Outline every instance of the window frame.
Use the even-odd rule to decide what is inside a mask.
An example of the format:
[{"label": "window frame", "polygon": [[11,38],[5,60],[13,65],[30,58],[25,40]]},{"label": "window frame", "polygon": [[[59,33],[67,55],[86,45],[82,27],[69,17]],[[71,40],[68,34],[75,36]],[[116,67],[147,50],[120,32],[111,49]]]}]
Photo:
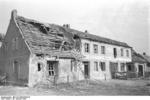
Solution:
[{"label": "window frame", "polygon": [[[49,76],[56,76],[55,75],[55,71],[54,66],[50,66],[49,64],[48,68],[48,72]],[[52,75],[52,74],[53,74],[54,75]]]},{"label": "window frame", "polygon": [[129,57],[129,50],[126,50],[126,56]]},{"label": "window frame", "polygon": [[84,43],[84,52],[86,53],[90,53],[90,44],[88,43]]},{"label": "window frame", "polygon": [[99,65],[101,69],[101,71],[106,71],[106,63],[101,61],[100,61]]},{"label": "window frame", "polygon": [[105,46],[101,46],[101,54],[106,54],[106,47]]},{"label": "window frame", "polygon": [[97,44],[93,44],[93,46],[94,54],[98,54],[98,45]]},{"label": "window frame", "polygon": [[98,72],[98,62],[96,61],[94,61],[94,71]]},{"label": "window frame", "polygon": [[42,70],[41,69],[42,64],[41,63],[37,63],[37,68],[38,66],[37,70],[38,72]]},{"label": "window frame", "polygon": [[125,56],[124,55],[124,51],[123,48],[120,49],[121,53],[121,57]]},{"label": "window frame", "polygon": [[117,56],[117,48],[113,48],[113,53],[115,59]]}]

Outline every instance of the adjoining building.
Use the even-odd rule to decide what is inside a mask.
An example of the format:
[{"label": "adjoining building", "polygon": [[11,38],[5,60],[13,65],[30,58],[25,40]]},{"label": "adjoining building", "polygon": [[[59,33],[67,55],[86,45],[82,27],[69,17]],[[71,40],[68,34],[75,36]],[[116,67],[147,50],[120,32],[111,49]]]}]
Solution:
[{"label": "adjoining building", "polygon": [[147,61],[146,66],[145,73],[145,77],[150,77],[150,56],[146,55],[146,53],[143,53],[142,57]]},{"label": "adjoining building", "polygon": [[56,83],[63,82],[68,82],[86,79],[112,79],[115,72],[123,72],[128,70],[126,64],[132,61],[131,51],[131,47],[125,43],[94,35],[88,33],[87,31],[85,32],[78,31],[70,28],[70,25],[66,24],[62,26],[53,24],[43,23],[38,21],[25,18],[17,15],[17,11],[13,9],[11,16],[10,22],[0,51],[0,70],[6,73],[8,77],[7,76],[7,81],[11,83],[20,84],[25,84],[29,86],[33,86],[40,82],[58,82]]},{"label": "adjoining building", "polygon": [[127,64],[127,70],[128,78],[136,78],[141,77],[141,78],[145,77],[145,73],[147,70],[147,61],[141,56],[143,55],[136,53],[133,49],[132,52],[132,62],[128,63]]}]

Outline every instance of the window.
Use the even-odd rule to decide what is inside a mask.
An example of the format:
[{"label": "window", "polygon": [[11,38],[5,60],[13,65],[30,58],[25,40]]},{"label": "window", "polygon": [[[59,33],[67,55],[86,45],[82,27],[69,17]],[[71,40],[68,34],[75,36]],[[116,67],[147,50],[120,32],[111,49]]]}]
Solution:
[{"label": "window", "polygon": [[126,50],[126,56],[129,57],[129,50]]},{"label": "window", "polygon": [[105,71],[106,69],[106,67],[105,62],[100,62],[99,65],[100,66],[102,71]]},{"label": "window", "polygon": [[12,40],[12,48],[13,50],[17,50],[18,48],[18,37],[14,38]]},{"label": "window", "polygon": [[117,56],[117,49],[115,47],[113,50],[114,54],[114,58],[118,57]]},{"label": "window", "polygon": [[39,63],[37,64],[38,68],[38,71],[41,71],[41,64]]},{"label": "window", "polygon": [[54,76],[55,72],[54,74],[54,63],[49,63],[48,69],[49,75],[50,76]]},{"label": "window", "polygon": [[122,47],[121,50],[121,56],[124,56]]},{"label": "window", "polygon": [[88,43],[85,43],[85,52],[89,53],[90,52],[90,48]]},{"label": "window", "polygon": [[94,71],[98,71],[98,62],[95,61],[94,64]]},{"label": "window", "polygon": [[121,63],[121,71],[123,71],[124,73],[125,69],[125,63]]},{"label": "window", "polygon": [[105,54],[105,46],[101,46],[101,54]]},{"label": "window", "polygon": [[147,67],[150,67],[150,63],[147,63]]},{"label": "window", "polygon": [[93,46],[94,50],[94,53],[98,53],[98,45],[94,44]]}]

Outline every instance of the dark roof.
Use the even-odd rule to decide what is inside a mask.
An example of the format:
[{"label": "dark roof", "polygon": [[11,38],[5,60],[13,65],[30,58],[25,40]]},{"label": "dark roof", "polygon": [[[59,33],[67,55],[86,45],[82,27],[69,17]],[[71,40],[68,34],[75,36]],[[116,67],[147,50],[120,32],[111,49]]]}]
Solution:
[{"label": "dark roof", "polygon": [[141,56],[138,52],[137,54],[133,49],[132,51],[132,62],[144,63],[148,62],[142,57],[142,54]]},{"label": "dark roof", "polygon": [[150,56],[146,55],[142,55],[145,60],[149,63],[150,63]]},{"label": "dark roof", "polygon": [[80,38],[86,39],[99,42],[113,45],[121,46],[129,48],[131,48],[127,43],[121,42],[114,40],[110,39],[95,35],[83,32],[73,29],[69,28],[66,30],[74,34],[78,34],[76,35],[80,36]]}]

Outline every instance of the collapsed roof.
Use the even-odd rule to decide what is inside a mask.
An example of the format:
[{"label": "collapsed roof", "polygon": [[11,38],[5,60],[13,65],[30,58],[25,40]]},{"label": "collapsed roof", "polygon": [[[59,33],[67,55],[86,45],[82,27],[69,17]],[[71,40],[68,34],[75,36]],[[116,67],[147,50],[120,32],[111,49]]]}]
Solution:
[{"label": "collapsed roof", "polygon": [[99,42],[114,45],[121,46],[131,48],[125,43],[121,42],[105,38],[94,35],[69,28],[64,27],[59,25],[53,24],[42,23],[38,21],[30,19],[25,18],[21,16],[15,16],[15,19],[20,29],[21,30],[25,40],[28,44],[30,48],[33,53],[42,54],[48,54],[52,56],[59,56],[57,55],[64,57],[82,58],[83,57],[80,53],[81,43],[81,38]]},{"label": "collapsed roof", "polygon": [[37,21],[28,19],[20,16],[17,16],[16,19],[16,21],[18,25],[21,30],[24,37],[30,48],[33,53],[40,54],[47,54],[53,56],[77,58],[81,58],[81,54],[78,54],[80,53],[75,51],[80,51],[80,40],[78,36],[78,38],[74,38],[76,35],[71,34],[66,31],[65,28],[61,27],[57,25],[51,24],[44,24]]}]

